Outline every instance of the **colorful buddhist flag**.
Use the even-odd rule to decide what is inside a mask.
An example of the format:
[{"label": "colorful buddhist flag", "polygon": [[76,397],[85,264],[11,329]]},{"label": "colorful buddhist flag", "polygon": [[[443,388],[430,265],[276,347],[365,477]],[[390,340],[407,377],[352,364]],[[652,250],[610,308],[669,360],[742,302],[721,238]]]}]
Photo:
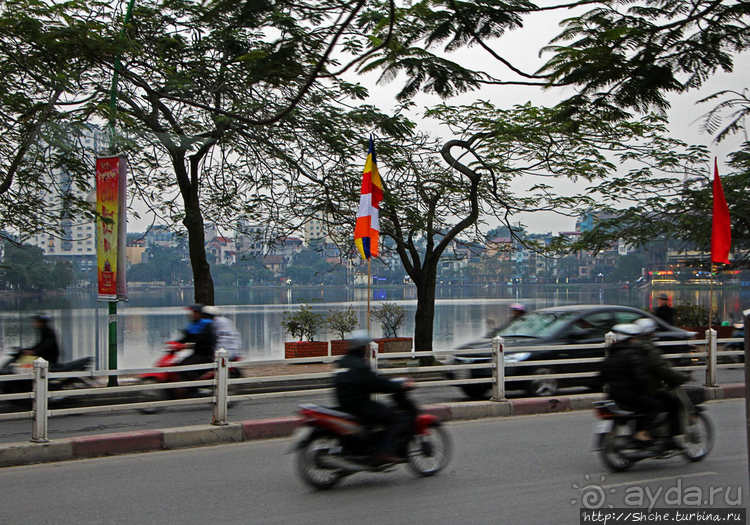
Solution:
[{"label": "colorful buddhist flag", "polygon": [[713,183],[713,206],[712,227],[711,250],[711,259],[712,263],[719,263],[730,264],[728,257],[731,245],[731,237],[730,216],[729,211],[718,172],[718,164],[715,157],[715,171]]},{"label": "colorful buddhist flag", "polygon": [[377,167],[373,137],[370,135],[369,148],[362,181],[360,201],[355,230],[355,243],[362,258],[367,259],[378,256],[379,230],[379,207],[383,197],[382,182]]}]

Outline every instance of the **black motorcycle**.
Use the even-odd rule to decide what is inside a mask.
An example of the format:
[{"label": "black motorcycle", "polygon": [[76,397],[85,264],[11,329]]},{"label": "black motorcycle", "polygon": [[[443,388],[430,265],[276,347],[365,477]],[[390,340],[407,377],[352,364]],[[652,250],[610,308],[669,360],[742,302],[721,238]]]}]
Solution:
[{"label": "black motorcycle", "polygon": [[[52,378],[48,379],[48,387],[50,391],[77,388],[84,388],[97,386],[90,378],[80,377],[64,377]],[[51,364],[49,366],[49,372],[54,373],[86,371],[91,368],[93,361],[93,357],[85,357],[69,361]],[[3,393],[12,393],[31,392],[33,388],[33,380],[29,379],[13,380],[0,382],[0,391]],[[0,375],[7,375],[19,374],[19,368],[14,358],[0,368]],[[29,365],[22,367],[26,373],[26,371],[30,372],[34,369]]]},{"label": "black motorcycle", "polygon": [[706,457],[712,449],[714,444],[713,425],[701,405],[705,400],[705,393],[702,387],[692,388],[682,387],[675,390],[683,406],[684,434],[682,442],[672,434],[668,413],[659,414],[652,431],[653,444],[646,448],[633,439],[637,419],[644,415],[621,409],[613,400],[598,401],[593,404],[598,420],[595,427],[594,450],[598,452],[605,466],[613,471],[619,472],[627,470],[636,462],[647,459],[666,459],[681,455],[688,461],[697,462]]},{"label": "black motorcycle", "polygon": [[[373,461],[382,438],[383,428],[364,424],[352,415],[333,409],[308,404],[300,406],[303,433],[292,450],[297,450],[297,467],[299,475],[306,484],[317,489],[331,488],[342,478],[358,472],[389,472],[399,463],[377,463]],[[414,416],[409,435],[405,437],[405,461],[413,472],[420,476],[430,476],[436,474],[449,463],[452,453],[451,441],[447,432],[437,417],[429,414],[417,414],[414,407]],[[406,400],[404,393],[398,395],[403,396],[399,405],[403,405]]]}]

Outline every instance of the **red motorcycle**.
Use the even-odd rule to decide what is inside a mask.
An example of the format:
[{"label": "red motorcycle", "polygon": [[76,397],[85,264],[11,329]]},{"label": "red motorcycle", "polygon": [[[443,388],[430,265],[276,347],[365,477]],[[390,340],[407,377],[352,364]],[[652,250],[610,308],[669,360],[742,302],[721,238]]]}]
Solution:
[{"label": "red motorcycle", "polygon": [[[200,387],[192,388],[145,389],[142,394],[142,402],[151,402],[172,399],[180,399],[201,395]],[[180,362],[185,358],[190,348],[190,344],[182,343],[175,341],[168,341],[166,345],[166,350],[153,366],[160,368],[179,366]],[[148,385],[163,383],[181,382],[185,380],[179,371],[165,371],[161,372],[152,372],[141,374],[139,378],[141,384]],[[192,380],[199,381],[212,380],[215,376],[215,368],[197,372],[201,374]],[[235,378],[242,377],[238,367],[229,367],[229,378]],[[160,411],[161,407],[147,407],[139,410],[145,414],[153,414]],[[231,358],[232,362],[239,361],[239,357]]]},{"label": "red motorcycle", "polygon": [[[357,472],[387,472],[396,467],[398,463],[372,464],[382,436],[383,428],[367,425],[351,415],[340,411],[311,404],[300,405],[299,413],[302,417],[303,435],[293,447],[297,452],[297,467],[299,475],[306,484],[316,489],[326,489],[332,487],[341,479]],[[406,438],[406,461],[413,472],[420,476],[431,476],[441,471],[449,462],[452,456],[452,446],[450,437],[437,416],[415,412],[415,417],[409,434]]]}]

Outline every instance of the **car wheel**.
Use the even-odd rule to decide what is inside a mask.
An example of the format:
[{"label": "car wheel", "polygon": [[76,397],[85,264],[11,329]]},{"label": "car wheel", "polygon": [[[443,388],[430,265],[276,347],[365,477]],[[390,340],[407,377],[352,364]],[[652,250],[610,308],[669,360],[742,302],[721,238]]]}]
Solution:
[{"label": "car wheel", "polygon": [[485,384],[471,384],[459,386],[463,392],[466,396],[472,399],[483,399],[487,397],[490,389],[489,385]]},{"label": "car wheel", "polygon": [[[527,390],[528,394],[539,397],[552,396],[556,394],[558,389],[558,379],[539,377],[541,378],[530,381]],[[541,367],[533,370],[533,375],[545,376],[554,373],[554,369],[547,367]]]}]

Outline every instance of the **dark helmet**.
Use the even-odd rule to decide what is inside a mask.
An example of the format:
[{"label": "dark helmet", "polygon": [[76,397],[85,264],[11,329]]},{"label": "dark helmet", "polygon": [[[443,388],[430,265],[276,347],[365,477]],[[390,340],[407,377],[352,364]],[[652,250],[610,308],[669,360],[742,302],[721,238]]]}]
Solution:
[{"label": "dark helmet", "polygon": [[33,319],[42,323],[47,324],[51,319],[52,318],[48,315],[43,313],[38,313],[33,316]]},{"label": "dark helmet", "polygon": [[202,313],[203,308],[203,304],[199,304],[195,303],[185,308],[191,311],[191,312],[198,313]]}]

